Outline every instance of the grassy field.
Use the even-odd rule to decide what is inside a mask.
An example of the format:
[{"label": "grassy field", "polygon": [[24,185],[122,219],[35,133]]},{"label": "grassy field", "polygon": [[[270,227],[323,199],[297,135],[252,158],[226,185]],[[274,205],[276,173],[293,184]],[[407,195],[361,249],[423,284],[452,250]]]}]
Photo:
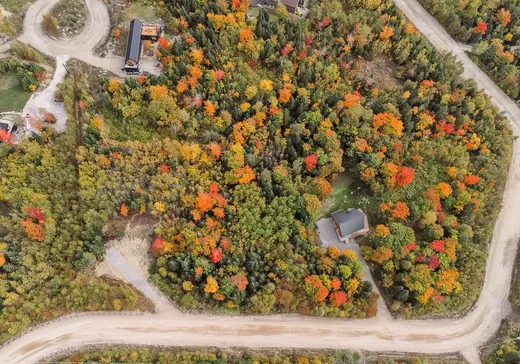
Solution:
[{"label": "grassy field", "polygon": [[0,78],[0,112],[13,111],[19,111],[23,109],[28,100],[30,96],[28,92],[23,89],[18,79],[15,75],[2,75]]},{"label": "grassy field", "polygon": [[378,208],[378,204],[376,200],[372,195],[369,189],[365,186],[349,171],[345,171],[345,172],[338,174],[332,185],[332,194],[322,203],[321,214],[326,217],[331,213],[340,209],[359,208],[366,212],[369,217],[375,216]]},{"label": "grassy field", "polygon": [[[249,15],[256,18],[258,16],[260,8],[256,7],[254,8],[249,8],[247,11],[247,15]],[[278,18],[274,9],[266,8],[267,11],[269,16],[269,20],[272,21],[274,21]]]},{"label": "grassy field", "polygon": [[141,20],[145,22],[154,22],[157,18],[154,7],[150,5],[143,1],[136,1],[131,4],[124,12],[124,20],[125,24],[130,22],[132,19],[136,18]]}]

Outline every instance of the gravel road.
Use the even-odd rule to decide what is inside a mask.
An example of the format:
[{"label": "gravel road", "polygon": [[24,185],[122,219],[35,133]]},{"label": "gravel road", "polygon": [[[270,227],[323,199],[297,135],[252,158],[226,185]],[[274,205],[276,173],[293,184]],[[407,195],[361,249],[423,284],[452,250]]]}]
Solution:
[{"label": "gravel road", "polygon": [[121,70],[125,60],[121,57],[111,56],[104,58],[100,58],[93,54],[92,51],[96,45],[102,42],[108,36],[110,29],[110,19],[107,7],[102,0],[85,0],[89,14],[88,20],[83,30],[76,37],[63,40],[57,40],[47,37],[43,32],[41,25],[43,17],[60,0],[37,0],[28,10],[24,19],[24,32],[18,39],[23,42],[32,46],[41,52],[50,56],[63,55],[67,55],[71,58],[76,58],[91,65],[112,71],[117,74],[124,75]]},{"label": "gravel road", "polygon": [[[482,292],[473,310],[463,318],[457,319],[400,321],[377,318],[366,320],[347,320],[307,317],[292,315],[229,317],[225,316],[150,314],[140,316],[124,315],[113,313],[74,316],[48,323],[29,332],[0,349],[0,362],[17,363],[29,363],[36,362],[58,351],[95,344],[140,344],[178,346],[219,346],[322,348],[340,348],[428,353],[462,352],[470,363],[480,363],[477,348],[495,334],[502,319],[510,312],[511,308],[507,299],[520,231],[517,214],[520,209],[520,145],[516,142],[504,198],[503,208],[497,220],[487,263],[486,277]],[[464,76],[473,78],[492,97],[494,102],[511,120],[515,136],[520,134],[520,110],[479,68],[474,65],[458,43],[452,40],[436,20],[432,17],[414,0],[396,0],[396,3],[417,27],[438,49],[452,51],[465,66]],[[94,58],[89,51],[106,33],[106,9],[99,5],[101,0],[87,0],[96,24],[90,38],[85,38],[76,45],[77,49],[75,53],[70,52],[70,46],[47,41],[39,48],[55,55],[64,53],[84,60]],[[37,42],[39,38],[36,25],[48,5],[58,0],[40,0],[30,9],[26,18],[26,29],[23,38],[27,41]],[[95,60],[91,64],[103,62]]]}]

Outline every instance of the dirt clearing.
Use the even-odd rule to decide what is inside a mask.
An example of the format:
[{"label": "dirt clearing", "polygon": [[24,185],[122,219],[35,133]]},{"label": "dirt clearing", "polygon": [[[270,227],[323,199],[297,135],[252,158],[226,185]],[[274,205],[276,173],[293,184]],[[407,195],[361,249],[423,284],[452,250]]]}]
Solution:
[{"label": "dirt clearing", "polygon": [[124,235],[122,238],[109,241],[108,246],[116,248],[141,275],[147,279],[150,276],[148,271],[153,261],[153,258],[150,251],[151,239],[155,227],[159,223],[159,219],[151,215],[134,215],[128,222],[124,230]]},{"label": "dirt clearing", "polygon": [[390,59],[388,59],[381,57],[379,57],[369,61],[360,58],[356,64],[356,70],[358,71],[360,78],[362,78],[373,83],[377,87],[384,90],[393,88],[399,83],[395,75],[395,66]]}]

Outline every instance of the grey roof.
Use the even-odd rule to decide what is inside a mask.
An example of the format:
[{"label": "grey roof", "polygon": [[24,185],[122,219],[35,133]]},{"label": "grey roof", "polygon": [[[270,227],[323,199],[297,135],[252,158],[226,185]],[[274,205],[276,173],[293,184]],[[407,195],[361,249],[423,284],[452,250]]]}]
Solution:
[{"label": "grey roof", "polygon": [[294,8],[298,7],[299,1],[300,0],[281,0],[282,3],[286,6],[292,7]]},{"label": "grey roof", "polygon": [[365,214],[357,209],[351,209],[348,211],[341,210],[335,212],[331,214],[331,218],[336,222],[339,227],[341,236],[344,237],[356,232],[364,229],[365,225]]},{"label": "grey roof", "polygon": [[130,23],[130,25],[127,42],[125,61],[131,60],[138,64],[139,60],[141,46],[141,42],[142,22],[137,19],[133,19]]}]

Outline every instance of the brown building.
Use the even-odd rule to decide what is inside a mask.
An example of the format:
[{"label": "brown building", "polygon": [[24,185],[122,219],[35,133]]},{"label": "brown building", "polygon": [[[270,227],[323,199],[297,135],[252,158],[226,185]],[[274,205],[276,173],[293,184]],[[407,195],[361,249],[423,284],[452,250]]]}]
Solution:
[{"label": "brown building", "polygon": [[143,25],[142,28],[141,35],[141,39],[144,40],[149,40],[154,42],[158,40],[160,36],[162,31],[161,26],[157,25]]}]

